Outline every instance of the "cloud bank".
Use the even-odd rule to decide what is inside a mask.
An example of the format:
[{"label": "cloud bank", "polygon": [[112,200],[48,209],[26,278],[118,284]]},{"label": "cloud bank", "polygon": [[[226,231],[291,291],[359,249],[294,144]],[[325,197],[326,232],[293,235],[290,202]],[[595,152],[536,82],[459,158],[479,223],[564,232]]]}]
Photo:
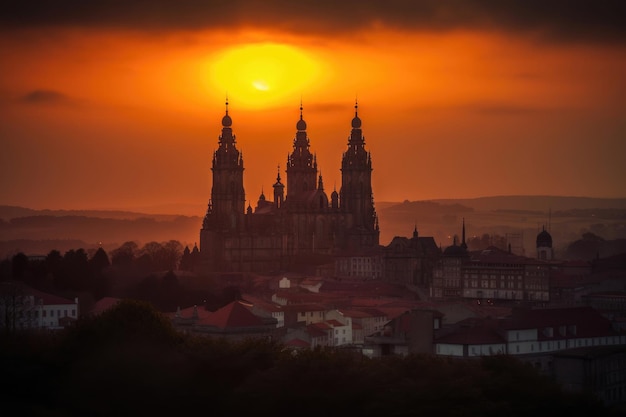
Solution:
[{"label": "cloud bank", "polygon": [[494,30],[537,34],[556,41],[622,42],[626,40],[626,1],[620,0],[445,0],[390,0],[384,1],[362,0],[280,0],[268,1],[246,0],[177,0],[54,0],[11,0],[0,7],[0,24],[5,30],[13,28],[70,27],[87,27],[129,29],[142,31],[224,29],[247,26],[311,34],[328,34],[370,30],[381,27],[403,30],[443,31],[461,29]]}]

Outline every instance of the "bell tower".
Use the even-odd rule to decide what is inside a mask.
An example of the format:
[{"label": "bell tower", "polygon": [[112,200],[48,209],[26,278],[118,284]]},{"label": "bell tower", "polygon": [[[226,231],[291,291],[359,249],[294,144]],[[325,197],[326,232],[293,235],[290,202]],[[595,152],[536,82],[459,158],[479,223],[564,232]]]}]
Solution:
[{"label": "bell tower", "polygon": [[245,204],[245,194],[243,184],[243,160],[242,155],[236,147],[236,138],[232,131],[232,120],[228,113],[228,101],[227,99],[225,114],[222,120],[222,132],[219,137],[218,148],[214,153],[212,163],[212,180],[211,199],[207,216],[211,216],[214,230],[231,231],[237,231],[242,227]]},{"label": "bell tower", "polygon": [[342,185],[340,191],[340,206],[343,211],[352,214],[352,233],[355,237],[359,236],[358,241],[352,243],[362,247],[378,245],[379,241],[379,236],[377,216],[375,211],[371,181],[372,163],[370,154],[365,148],[365,141],[361,127],[362,123],[358,115],[358,102],[355,102],[355,115],[351,123],[352,128],[348,143],[348,148],[343,155],[341,168],[342,176]]},{"label": "bell tower", "polygon": [[318,177],[317,176],[317,165],[316,158],[309,150],[310,144],[306,129],[307,125],[303,119],[302,112],[303,108],[301,103],[300,110],[300,119],[296,125],[297,132],[293,145],[293,152],[288,156],[287,165],[287,187],[286,204],[291,205],[296,202],[302,200],[304,195],[311,191],[316,190]]}]

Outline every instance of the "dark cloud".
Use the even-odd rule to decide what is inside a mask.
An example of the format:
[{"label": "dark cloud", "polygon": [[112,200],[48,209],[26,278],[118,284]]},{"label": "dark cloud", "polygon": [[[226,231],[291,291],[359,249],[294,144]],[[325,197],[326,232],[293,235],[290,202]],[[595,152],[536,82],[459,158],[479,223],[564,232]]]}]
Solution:
[{"label": "dark cloud", "polygon": [[479,29],[511,31],[537,34],[556,40],[611,41],[626,41],[626,0],[386,0],[279,0],[269,1],[247,0],[89,0],[10,0],[0,7],[0,23],[4,28],[20,27],[65,26],[123,28],[137,30],[167,30],[215,28],[231,28],[246,24],[301,33],[327,34],[372,29],[380,26],[408,30],[428,30]]},{"label": "dark cloud", "polygon": [[38,89],[30,92],[21,97],[21,101],[30,104],[67,104],[71,103],[70,98],[64,94],[60,92],[52,90]]}]

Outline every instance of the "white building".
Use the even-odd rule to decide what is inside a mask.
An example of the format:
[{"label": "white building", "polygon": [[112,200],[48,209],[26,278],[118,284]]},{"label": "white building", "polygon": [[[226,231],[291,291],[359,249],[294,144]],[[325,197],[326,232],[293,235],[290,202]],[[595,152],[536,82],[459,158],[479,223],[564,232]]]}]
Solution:
[{"label": "white building", "polygon": [[66,327],[78,319],[79,313],[78,297],[71,300],[51,294],[45,293],[18,283],[3,283],[0,289],[0,327],[10,326],[13,330],[36,329],[45,329],[56,330]]},{"label": "white building", "polygon": [[525,356],[541,356],[572,348],[596,346],[626,345],[626,335],[615,332],[610,322],[597,311],[588,307],[570,308],[523,310],[514,310],[513,315],[504,319],[482,318],[473,318],[460,321],[455,327],[440,331],[435,340],[435,351],[437,355],[461,357],[475,357],[502,354]]}]

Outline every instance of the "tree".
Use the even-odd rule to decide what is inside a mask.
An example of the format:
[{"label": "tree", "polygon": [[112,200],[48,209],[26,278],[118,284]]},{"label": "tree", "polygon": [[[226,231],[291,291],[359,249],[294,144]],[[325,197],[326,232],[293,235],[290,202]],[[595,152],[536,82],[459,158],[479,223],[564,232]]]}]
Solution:
[{"label": "tree", "polygon": [[162,266],[167,270],[172,270],[177,268],[182,256],[183,250],[182,244],[176,240],[171,240],[163,244]]},{"label": "tree", "polygon": [[100,299],[110,292],[110,279],[105,275],[104,270],[110,266],[109,258],[105,251],[100,246],[89,261],[91,271],[90,282],[90,290],[95,299]]},{"label": "tree", "polygon": [[94,254],[89,261],[90,266],[92,271],[96,272],[100,272],[104,269],[110,266],[109,258],[107,254],[101,246]]},{"label": "tree", "polygon": [[12,277],[19,280],[23,280],[28,271],[29,263],[28,257],[24,253],[20,252],[13,256],[12,261]]},{"label": "tree", "polygon": [[115,266],[128,267],[132,266],[132,264],[136,257],[138,249],[138,245],[133,241],[128,241],[123,244],[118,248],[111,252],[111,263]]}]

